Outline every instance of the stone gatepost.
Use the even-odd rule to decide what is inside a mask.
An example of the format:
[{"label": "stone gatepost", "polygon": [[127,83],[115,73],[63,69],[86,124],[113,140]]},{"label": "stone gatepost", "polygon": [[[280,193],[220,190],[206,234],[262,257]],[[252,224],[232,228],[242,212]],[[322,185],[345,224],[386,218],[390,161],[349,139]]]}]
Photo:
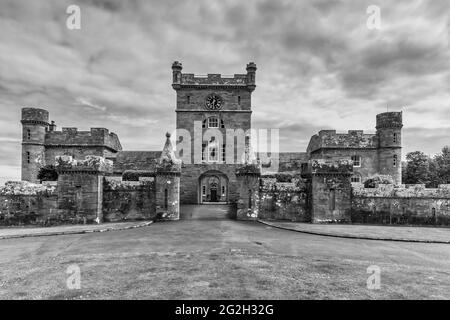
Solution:
[{"label": "stone gatepost", "polygon": [[58,182],[57,186],[58,200],[58,211],[65,217],[62,219],[76,223],[101,223],[103,220],[103,186],[104,176],[112,173],[113,162],[97,156],[86,156],[85,160],[75,160],[69,156],[60,156],[56,158],[56,169],[58,173]]},{"label": "stone gatepost", "polygon": [[353,165],[351,161],[347,160],[330,161],[320,160],[312,160],[302,165],[302,177],[306,179],[307,183],[308,197],[308,210],[310,214],[312,223],[328,223],[351,222],[351,197],[352,189],[350,178],[353,173]]},{"label": "stone gatepost", "polygon": [[166,141],[160,158],[156,168],[155,179],[156,217],[160,220],[179,220],[180,216],[180,186],[181,164],[180,160],[176,159],[170,139],[170,134],[166,133]]},{"label": "stone gatepost", "polygon": [[258,216],[259,208],[259,199],[260,177],[260,169],[258,164],[247,164],[240,167],[236,170],[236,174],[238,186],[238,192],[239,196],[237,204],[237,220],[257,220]]}]

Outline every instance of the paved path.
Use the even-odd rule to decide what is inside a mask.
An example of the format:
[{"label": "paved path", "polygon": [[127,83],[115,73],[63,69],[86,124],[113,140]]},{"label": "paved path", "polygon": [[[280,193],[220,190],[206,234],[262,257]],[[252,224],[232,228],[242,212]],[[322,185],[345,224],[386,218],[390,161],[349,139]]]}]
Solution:
[{"label": "paved path", "polygon": [[313,224],[293,222],[288,222],[261,220],[260,222],[267,225],[279,228],[306,233],[320,235],[336,237],[362,239],[397,241],[413,242],[436,243],[445,243],[450,245],[450,228],[418,227],[394,226],[380,226],[358,225],[330,224]]},{"label": "paved path", "polygon": [[[172,222],[159,222],[146,227],[121,231],[48,237],[0,240],[0,299],[87,299],[328,299],[450,299],[450,245],[440,244],[411,243],[333,238],[306,234],[273,228],[259,223],[223,219],[213,208],[208,219],[195,219],[204,209],[190,210],[194,219]],[[71,290],[67,288],[68,267],[79,266],[81,273],[81,290]],[[369,275],[366,270],[370,266],[377,266],[381,271],[381,289],[369,290],[366,283]]]}]

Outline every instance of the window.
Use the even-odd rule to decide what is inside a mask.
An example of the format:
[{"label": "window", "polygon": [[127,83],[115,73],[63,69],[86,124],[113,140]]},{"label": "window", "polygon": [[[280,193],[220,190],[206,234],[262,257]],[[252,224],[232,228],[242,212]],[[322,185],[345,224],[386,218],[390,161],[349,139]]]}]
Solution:
[{"label": "window", "polygon": [[30,163],[31,161],[31,157],[30,152],[26,152],[27,163]]},{"label": "window", "polygon": [[190,95],[187,95],[187,103],[190,104]]},{"label": "window", "polygon": [[355,155],[351,157],[351,159],[353,162],[353,166],[356,167],[361,167],[361,157],[357,155]]},{"label": "window", "polygon": [[222,186],[221,190],[222,188],[222,196],[225,196],[225,190],[226,192],[225,187],[226,186]]},{"label": "window", "polygon": [[205,196],[206,196],[206,186],[204,185],[202,185],[202,195]]},{"label": "window", "polygon": [[393,142],[396,143],[397,143],[397,133],[393,133]]},{"label": "window", "polygon": [[208,117],[208,128],[219,128],[219,123],[218,118],[214,117],[210,117],[209,119]]},{"label": "window", "polygon": [[202,161],[206,161],[206,153],[207,145],[208,144],[204,143],[202,145]]},{"label": "window", "polygon": [[211,162],[217,162],[218,160],[219,155],[218,154],[217,145],[214,143],[213,143],[208,146],[208,161]]},{"label": "window", "polygon": [[360,183],[361,181],[361,176],[357,174],[353,175],[351,178],[351,182],[354,183]]},{"label": "window", "polygon": [[238,96],[238,105],[242,104],[241,103],[241,96]]},{"label": "window", "polygon": [[30,140],[31,138],[31,130],[29,129],[27,129],[27,140]]},{"label": "window", "polygon": [[221,118],[220,121],[220,126],[221,128],[225,128],[224,123],[224,122]]},{"label": "window", "polygon": [[393,167],[396,167],[397,165],[397,160],[398,162],[397,155],[394,155],[393,158]]},{"label": "window", "polygon": [[207,120],[208,119],[204,119],[202,123],[202,127],[203,129],[206,128]]},{"label": "window", "polygon": [[222,162],[226,162],[226,144],[222,144],[222,148],[221,152],[222,151],[221,153],[222,157]]},{"label": "window", "polygon": [[248,201],[249,199],[248,207],[251,208],[252,208],[252,191],[251,189],[247,192],[249,192],[249,197]]}]

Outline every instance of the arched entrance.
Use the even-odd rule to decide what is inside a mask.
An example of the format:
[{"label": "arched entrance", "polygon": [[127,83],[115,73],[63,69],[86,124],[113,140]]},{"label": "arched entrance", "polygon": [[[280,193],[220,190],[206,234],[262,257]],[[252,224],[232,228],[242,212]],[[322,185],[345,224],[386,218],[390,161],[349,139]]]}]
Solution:
[{"label": "arched entrance", "polygon": [[198,199],[200,204],[205,203],[228,203],[228,177],[220,171],[214,171],[208,171],[202,174],[199,179]]}]

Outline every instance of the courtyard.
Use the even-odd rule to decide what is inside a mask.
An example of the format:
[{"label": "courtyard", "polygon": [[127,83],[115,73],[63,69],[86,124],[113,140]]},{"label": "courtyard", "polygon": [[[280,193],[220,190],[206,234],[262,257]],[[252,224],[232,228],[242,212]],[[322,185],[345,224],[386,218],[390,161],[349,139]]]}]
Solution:
[{"label": "courtyard", "polygon": [[[140,228],[96,233],[36,237],[0,240],[0,299],[450,299],[450,244],[438,244],[349,239],[307,234],[275,228],[258,223],[233,220],[228,207],[217,205],[205,205],[196,207],[182,207],[182,220],[174,222],[159,222]],[[74,265],[80,268],[81,284],[80,289],[68,289],[66,282],[68,277],[67,268]],[[372,265],[380,268],[381,289],[367,289],[367,280],[370,275],[366,269]]]}]

